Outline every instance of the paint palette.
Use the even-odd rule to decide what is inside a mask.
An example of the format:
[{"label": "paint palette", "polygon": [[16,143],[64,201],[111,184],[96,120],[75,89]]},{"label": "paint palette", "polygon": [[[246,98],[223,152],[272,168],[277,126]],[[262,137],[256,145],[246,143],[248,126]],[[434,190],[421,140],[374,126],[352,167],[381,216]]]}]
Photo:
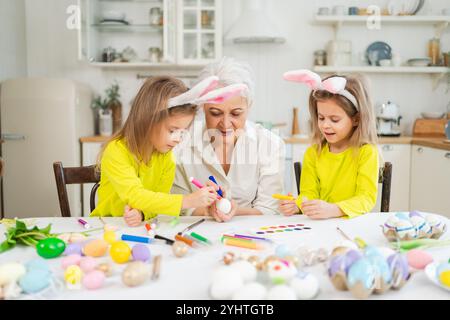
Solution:
[{"label": "paint palette", "polygon": [[258,228],[259,229],[254,230],[254,233],[258,235],[269,235],[282,234],[307,230],[311,230],[311,228],[302,224],[285,224],[281,225],[271,226],[266,226]]}]

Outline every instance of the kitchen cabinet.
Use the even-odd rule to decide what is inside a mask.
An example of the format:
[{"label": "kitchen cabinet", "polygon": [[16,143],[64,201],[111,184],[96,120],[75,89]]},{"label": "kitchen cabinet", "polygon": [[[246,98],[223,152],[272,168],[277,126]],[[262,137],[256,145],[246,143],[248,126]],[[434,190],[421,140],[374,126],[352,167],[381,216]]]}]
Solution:
[{"label": "kitchen cabinet", "polygon": [[412,148],[411,165],[411,186],[410,209],[442,214],[450,218],[450,153],[449,151],[414,145]]},{"label": "kitchen cabinet", "polygon": [[89,62],[91,66],[100,67],[138,68],[142,67],[163,68],[178,66],[193,66],[204,65],[217,59],[222,56],[222,13],[221,0],[95,0],[79,0],[81,19],[81,27],[79,31],[79,59]]},{"label": "kitchen cabinet", "polygon": [[[81,142],[81,154],[82,152],[81,165],[83,166],[87,166],[96,164],[98,155],[103,145],[103,142]],[[82,200],[82,216],[88,216],[90,213],[90,193],[94,184],[85,184],[81,186]]]},{"label": "kitchen cabinet", "polygon": [[[379,150],[382,156],[383,162],[392,162],[392,177],[391,184],[390,207],[390,211],[408,211],[410,203],[409,195],[410,193],[410,173],[411,151],[411,144],[379,144]],[[379,185],[379,189],[375,211],[379,211],[381,206],[381,185]]]}]

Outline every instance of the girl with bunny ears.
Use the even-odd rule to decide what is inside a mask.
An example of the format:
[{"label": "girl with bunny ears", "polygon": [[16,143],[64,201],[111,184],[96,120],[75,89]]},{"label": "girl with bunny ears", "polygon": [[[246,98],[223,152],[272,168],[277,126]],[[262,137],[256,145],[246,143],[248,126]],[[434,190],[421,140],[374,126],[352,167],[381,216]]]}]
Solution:
[{"label": "girl with bunny ears", "polygon": [[220,103],[246,89],[245,85],[238,84],[231,86],[217,89],[218,81],[217,77],[208,77],[188,91],[182,81],[171,77],[155,77],[148,80],[143,84],[135,98],[128,117],[122,129],[113,136],[99,155],[99,164],[101,172],[100,186],[98,190],[99,203],[90,216],[123,216],[128,226],[137,226],[144,220],[152,218],[158,214],[178,216],[182,209],[210,206],[217,198],[216,189],[211,185],[187,195],[175,194],[169,194],[175,175],[175,164],[172,150],[181,140],[182,133],[189,127],[195,115],[198,104],[209,103]]},{"label": "girl with bunny ears", "polygon": [[345,77],[335,75],[322,80],[320,76],[308,70],[297,70],[284,73],[284,79],[305,84],[312,90],[309,99],[309,107],[312,123],[312,145],[306,151],[302,165],[300,188],[300,193],[296,201],[284,200],[279,202],[279,210],[285,215],[302,213],[313,219],[324,219],[338,217],[345,217],[352,218],[372,210],[376,202],[378,182],[379,162],[378,150],[376,146],[377,141],[375,117],[368,93],[363,83],[358,77],[350,76]]}]

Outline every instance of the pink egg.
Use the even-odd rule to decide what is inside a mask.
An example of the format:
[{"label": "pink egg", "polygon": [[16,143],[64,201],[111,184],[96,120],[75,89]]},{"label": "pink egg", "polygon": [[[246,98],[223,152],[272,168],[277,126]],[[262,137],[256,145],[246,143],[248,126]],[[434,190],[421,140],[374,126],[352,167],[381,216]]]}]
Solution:
[{"label": "pink egg", "polygon": [[97,263],[95,259],[91,257],[83,257],[80,261],[79,265],[83,272],[87,273],[95,269],[97,265]]},{"label": "pink egg", "polygon": [[79,265],[82,258],[81,255],[77,254],[72,254],[62,259],[61,265],[63,269],[65,269],[71,265]]},{"label": "pink egg", "polygon": [[432,256],[428,253],[422,250],[417,249],[413,249],[413,250],[408,251],[406,255],[407,257],[408,263],[412,268],[421,270],[425,268],[429,263],[433,262],[433,260]]},{"label": "pink egg", "polygon": [[84,287],[90,290],[94,290],[100,288],[103,284],[105,280],[105,276],[103,272],[96,270],[95,270],[86,274],[83,279],[83,283]]}]

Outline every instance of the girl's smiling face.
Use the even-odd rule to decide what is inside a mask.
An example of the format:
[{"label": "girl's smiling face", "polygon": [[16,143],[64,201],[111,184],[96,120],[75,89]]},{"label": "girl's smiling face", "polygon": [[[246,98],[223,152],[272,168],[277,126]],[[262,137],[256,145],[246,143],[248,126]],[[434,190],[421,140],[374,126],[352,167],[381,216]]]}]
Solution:
[{"label": "girl's smiling face", "polygon": [[348,116],[346,112],[333,100],[329,99],[330,100],[320,101],[317,102],[318,121],[318,126],[320,131],[325,138],[329,145],[339,149],[346,146],[355,128],[358,124],[357,116],[353,117]]}]

